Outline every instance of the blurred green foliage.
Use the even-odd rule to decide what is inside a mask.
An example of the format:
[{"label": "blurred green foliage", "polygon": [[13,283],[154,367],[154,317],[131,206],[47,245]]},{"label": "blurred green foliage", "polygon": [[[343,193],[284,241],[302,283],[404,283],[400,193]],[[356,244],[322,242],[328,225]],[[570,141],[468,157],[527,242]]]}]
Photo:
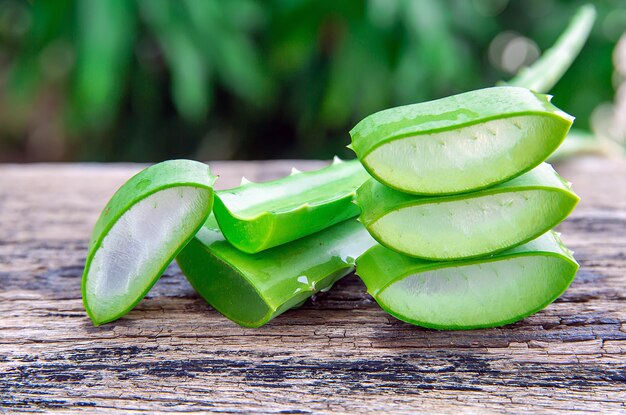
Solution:
[{"label": "blurred green foliage", "polygon": [[[511,76],[512,66],[526,64],[553,43],[581,2],[561,0],[227,0],[0,0],[0,160],[119,160],[152,161],[177,157],[205,159],[328,158],[335,154],[347,156],[348,130],[361,118],[383,108],[432,99],[489,85]],[[577,127],[587,128],[591,112],[600,103],[614,100],[612,53],[626,26],[626,1],[597,1],[598,23],[576,63],[554,89],[555,103],[578,117]],[[516,48],[499,47],[498,39],[526,39]]]}]

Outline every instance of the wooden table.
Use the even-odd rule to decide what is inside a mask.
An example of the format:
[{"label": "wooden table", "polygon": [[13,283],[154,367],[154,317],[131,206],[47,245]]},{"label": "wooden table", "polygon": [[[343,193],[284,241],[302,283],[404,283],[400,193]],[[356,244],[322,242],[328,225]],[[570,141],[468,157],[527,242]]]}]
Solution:
[{"label": "wooden table", "polygon": [[[299,309],[288,312],[261,329],[244,329],[223,318],[196,295],[174,264],[144,300],[123,319],[96,329],[85,316],[80,297],[80,281],[90,230],[104,204],[120,184],[141,167],[136,165],[0,165],[0,412],[37,411],[87,412],[142,411],[151,413],[202,411],[249,413],[440,413],[569,413],[577,412],[626,413],[626,162],[589,158],[558,166],[562,174],[571,181],[583,200],[575,212],[559,229],[583,267],[569,290],[553,306],[521,322],[498,329],[442,333],[405,324],[384,313],[366,293],[363,284],[354,276],[347,277],[328,293],[320,294]],[[222,188],[235,185],[243,174],[252,179],[267,180],[287,173],[292,164],[305,170],[319,166],[320,162],[212,162]]]}]

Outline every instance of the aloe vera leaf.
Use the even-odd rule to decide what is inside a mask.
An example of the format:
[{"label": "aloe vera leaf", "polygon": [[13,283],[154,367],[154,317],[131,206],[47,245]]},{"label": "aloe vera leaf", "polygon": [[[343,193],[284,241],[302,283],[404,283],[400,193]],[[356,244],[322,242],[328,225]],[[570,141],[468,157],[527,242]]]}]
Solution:
[{"label": "aloe vera leaf", "polygon": [[117,319],[129,312],[147,293],[177,254],[195,234],[210,214],[213,202],[213,185],[215,178],[211,173],[208,165],[190,160],[171,160],[154,165],[140,172],[125,183],[113,196],[103,210],[94,227],[82,280],[82,295],[85,308],[94,325],[100,325]]},{"label": "aloe vera leaf", "polygon": [[578,55],[587,40],[596,18],[596,8],[591,4],[587,4],[580,7],[565,30],[559,37],[552,48],[548,49],[531,67],[522,68],[514,78],[506,84],[514,86],[524,87],[537,92],[548,92],[564,74]]},{"label": "aloe vera leaf", "polygon": [[453,260],[487,255],[522,244],[537,237],[557,225],[571,213],[580,199],[571,190],[570,184],[561,178],[549,164],[543,163],[534,169],[514,179],[480,191],[458,195],[430,197],[411,195],[391,189],[371,179],[358,189],[356,200],[362,211],[359,219],[378,242],[392,249],[407,255],[434,260]]},{"label": "aloe vera leaf", "polygon": [[379,181],[402,192],[430,195],[470,192],[509,180],[537,166],[561,144],[574,119],[550,103],[550,97],[516,87],[494,87],[469,92],[433,101],[389,109],[368,116],[351,130],[352,147],[368,172]]},{"label": "aloe vera leaf", "polygon": [[515,322],[544,308],[561,295],[574,279],[578,266],[571,253],[562,243],[554,232],[550,231],[531,242],[489,257],[470,260],[435,262],[405,256],[380,245],[374,246],[357,259],[357,273],[367,286],[368,291],[385,311],[403,321],[428,328],[455,330],[493,327]]},{"label": "aloe vera leaf", "polygon": [[376,243],[363,226],[354,219],[342,222],[314,234],[266,251],[254,254],[243,253],[227,242],[221,233],[212,215],[196,236],[178,255],[177,261],[181,269],[197,292],[215,309],[237,324],[248,327],[259,327],[285,311],[298,306],[315,293],[328,290],[338,280],[354,270],[354,259]]},{"label": "aloe vera leaf", "polygon": [[256,253],[294,240],[313,233],[332,225],[358,215],[359,210],[353,203],[355,191],[369,176],[357,160],[342,161],[336,157],[332,164],[325,168],[309,172],[299,172],[295,170],[290,176],[264,183],[251,183],[244,179],[241,186],[233,189],[216,192],[214,211],[221,230],[228,241],[240,250],[247,253]]}]

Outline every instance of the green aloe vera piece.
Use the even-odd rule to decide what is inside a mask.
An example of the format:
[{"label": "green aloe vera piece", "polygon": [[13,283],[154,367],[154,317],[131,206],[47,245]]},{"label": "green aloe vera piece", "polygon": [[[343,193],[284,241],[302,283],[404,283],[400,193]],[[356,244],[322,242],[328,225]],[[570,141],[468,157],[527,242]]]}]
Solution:
[{"label": "green aloe vera piece", "polygon": [[368,116],[350,131],[353,149],[369,173],[379,181],[402,192],[427,195],[450,194],[474,191],[506,181],[537,166],[561,144],[574,119],[550,103],[550,96],[533,93],[525,88],[511,87],[494,87],[469,92],[433,101],[389,109]]},{"label": "green aloe vera piece", "polygon": [[277,180],[263,183],[252,183],[243,178],[241,186],[233,189],[216,192],[214,212],[221,230],[228,241],[241,251],[248,253],[256,253],[297,239],[316,232],[334,224],[358,215],[359,210],[353,203],[355,191],[369,176],[357,160],[341,161],[336,157],[332,164],[325,168],[308,172],[300,172],[294,169],[291,175]]},{"label": "green aloe vera piece", "polygon": [[213,185],[215,178],[211,173],[208,165],[190,160],[171,160],[154,165],[140,172],[125,183],[113,196],[103,210],[94,227],[82,280],[82,295],[85,308],[94,325],[100,325],[117,319],[129,312],[147,293],[177,254],[197,232],[210,214],[213,202]]},{"label": "green aloe vera piece", "polygon": [[542,309],[551,303],[563,293],[574,279],[578,266],[571,253],[561,242],[557,235],[551,231],[530,242],[490,257],[470,260],[435,262],[405,256],[379,245],[371,248],[357,260],[357,273],[367,286],[368,291],[384,310],[401,320],[424,327],[455,330],[493,327],[515,322]]},{"label": "green aloe vera piece", "polygon": [[578,196],[571,191],[570,184],[561,178],[549,164],[543,163],[534,169],[514,179],[480,191],[457,195],[427,197],[407,194],[388,188],[372,178],[358,189],[356,200],[362,211],[360,219],[374,238],[383,245],[407,255],[434,260],[450,260],[481,256],[504,250],[531,240],[551,229],[567,217],[579,201]]},{"label": "green aloe vera piece", "polygon": [[517,75],[507,83],[507,85],[524,87],[537,92],[547,92],[554,86],[567,70],[578,55],[587,40],[596,18],[596,10],[592,4],[586,4],[579,9],[570,22],[568,26],[555,43],[552,48],[548,49],[534,64],[529,67],[521,69]]},{"label": "green aloe vera piece", "polygon": [[287,310],[298,306],[315,293],[328,290],[336,281],[354,270],[354,259],[376,243],[362,225],[353,219],[345,221],[314,234],[266,251],[254,254],[243,253],[227,242],[219,230],[215,220],[212,215],[196,236],[178,255],[177,262],[195,290],[215,309],[234,322],[247,327],[259,327]]}]

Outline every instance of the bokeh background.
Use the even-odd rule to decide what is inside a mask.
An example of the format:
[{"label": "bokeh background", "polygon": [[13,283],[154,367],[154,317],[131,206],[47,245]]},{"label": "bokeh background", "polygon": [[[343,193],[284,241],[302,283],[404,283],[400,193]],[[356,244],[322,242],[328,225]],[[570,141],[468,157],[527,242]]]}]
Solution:
[{"label": "bokeh background", "polygon": [[[557,37],[582,2],[559,0],[83,0],[0,0],[0,161],[153,161],[181,157],[205,160],[228,159],[328,158],[336,154],[350,158],[348,130],[365,115],[389,107],[427,100],[482,87],[510,78],[520,67],[532,63]],[[553,90],[555,104],[576,116],[576,126],[623,144],[626,127],[626,36],[626,0],[597,1],[598,19],[588,42],[575,64]]]}]

